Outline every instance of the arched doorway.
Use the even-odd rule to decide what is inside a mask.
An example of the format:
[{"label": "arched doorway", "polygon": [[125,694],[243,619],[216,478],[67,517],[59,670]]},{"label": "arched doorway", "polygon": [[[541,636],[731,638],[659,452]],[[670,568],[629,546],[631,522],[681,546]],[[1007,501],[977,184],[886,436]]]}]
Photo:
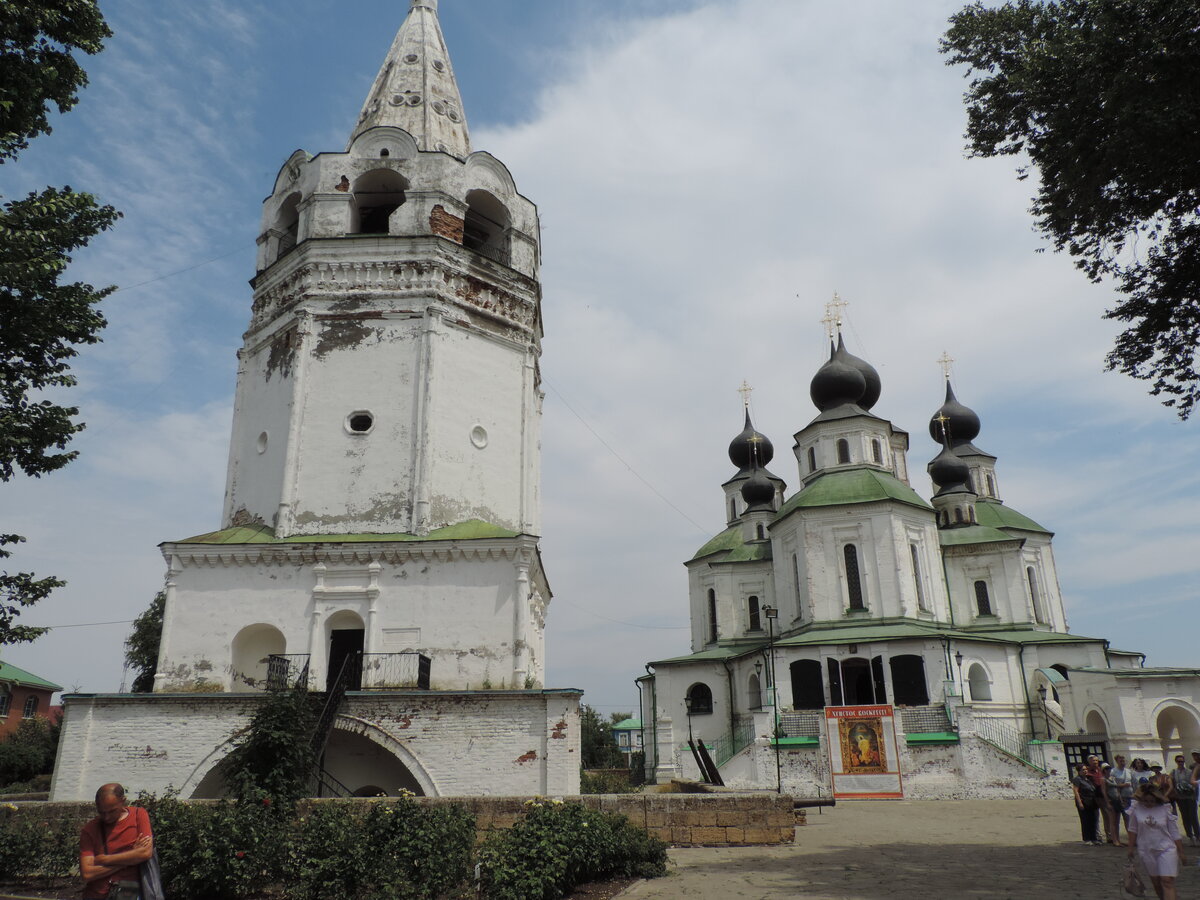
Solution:
[{"label": "arched doorway", "polygon": [[1170,768],[1169,760],[1175,754],[1182,752],[1186,755],[1194,748],[1200,746],[1200,721],[1194,713],[1180,705],[1170,704],[1160,709],[1156,718],[1156,728],[1164,759]]},{"label": "arched doorway", "polygon": [[404,790],[423,797],[426,792],[416,775],[395,755],[375,741],[360,733],[335,727],[328,740],[323,759],[323,769],[355,796],[397,796]]},{"label": "arched doorway", "polygon": [[332,688],[344,665],[348,665],[346,690],[359,690],[361,686],[361,659],[364,648],[365,628],[362,618],[352,611],[344,610],[336,613],[329,618],[326,625],[328,643],[326,685],[327,691]]}]

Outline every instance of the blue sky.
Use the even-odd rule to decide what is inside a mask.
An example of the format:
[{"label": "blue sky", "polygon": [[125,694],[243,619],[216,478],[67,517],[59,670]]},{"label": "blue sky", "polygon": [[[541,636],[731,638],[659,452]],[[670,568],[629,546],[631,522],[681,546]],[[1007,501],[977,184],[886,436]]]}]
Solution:
[{"label": "blue sky", "polygon": [[[996,455],[1003,499],[1052,530],[1071,629],[1148,653],[1151,665],[1196,665],[1194,595],[1200,561],[1200,472],[1195,424],[1180,423],[1134,382],[1102,370],[1115,327],[1100,320],[1112,289],[1087,283],[1062,256],[1042,252],[1028,215],[1030,184],[1015,181],[1012,162],[963,159],[962,74],[945,67],[935,45],[956,3],[652,0],[441,0],[441,14],[476,147],[497,154],[541,211],[544,237],[544,556],[555,595],[548,623],[550,685],[584,687],[589,701],[607,711],[632,708],[644,662],[687,651],[685,559],[724,524],[720,484],[732,473],[724,448],[741,427],[739,384],[752,383],[754,420],[778,448],[772,471],[797,484],[790,437],[814,416],[807,385],[824,354],[823,307],[835,289],[849,301],[847,342],[882,373],[884,395],[875,410],[912,434],[909,466],[918,492],[930,494],[923,467],[937,453],[924,428],[941,401],[940,354],[954,356],[957,395],[983,418],[978,445]],[[24,616],[33,625],[132,620],[163,583],[159,542],[215,529],[220,517],[237,350],[248,316],[260,203],[292,150],[340,150],[408,4],[402,0],[195,3],[123,0],[102,4],[116,34],[103,54],[86,62],[93,82],[78,106],[0,176],[6,197],[52,182],[94,191],[126,217],[77,258],[76,277],[123,286],[104,306],[110,321],[103,345],[82,351],[72,398],[90,427],[75,443],[81,459],[52,477],[0,486],[4,527],[29,537],[14,566],[68,578],[68,586]],[[32,646],[5,649],[5,659],[72,688],[106,692],[119,687],[125,624],[58,629]]]}]

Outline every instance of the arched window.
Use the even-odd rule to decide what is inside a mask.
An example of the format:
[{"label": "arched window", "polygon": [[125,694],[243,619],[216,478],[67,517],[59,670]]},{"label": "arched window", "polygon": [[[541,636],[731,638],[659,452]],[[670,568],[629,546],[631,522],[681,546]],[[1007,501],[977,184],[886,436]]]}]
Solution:
[{"label": "arched window", "polygon": [[39,704],[39,698],[35,695],[30,695],[26,700],[24,705],[23,714],[23,718],[33,718],[37,712]]},{"label": "arched window", "polygon": [[978,616],[989,616],[993,614],[990,602],[988,587],[986,581],[980,580],[974,581],[974,589],[977,605]]},{"label": "arched window", "polygon": [[280,206],[276,219],[274,227],[278,234],[278,246],[276,258],[281,257],[296,246],[298,238],[299,222],[299,206],[301,199],[301,194],[297,192],[288,196]]},{"label": "arched window", "polygon": [[865,603],[860,574],[858,554],[856,546],[852,544],[845,544],[843,550],[848,597],[850,609],[865,609]]},{"label": "arched window", "polygon": [[815,447],[808,447],[808,462],[810,473],[815,471],[817,467],[816,458],[816,451]]},{"label": "arched window", "polygon": [[9,713],[11,705],[11,695],[6,686],[0,685],[0,718],[6,717]]},{"label": "arched window", "polygon": [[954,519],[957,524],[963,524],[965,520],[962,508],[956,507],[954,511]]},{"label": "arched window", "polygon": [[928,705],[929,699],[923,657],[909,654],[892,657],[890,661],[893,689],[893,699],[896,705],[920,706]]},{"label": "arched window", "polygon": [[752,595],[748,597],[748,608],[749,630],[754,631],[762,631],[760,611],[760,602],[757,596]]},{"label": "arched window", "polygon": [[1036,573],[1034,567],[1028,566],[1026,570],[1030,594],[1035,620],[1039,624],[1045,624],[1045,617],[1038,588]]},{"label": "arched window", "polygon": [[750,674],[748,684],[748,708],[756,710],[761,709],[763,705],[763,700],[760,680],[757,674]]},{"label": "arched window", "polygon": [[991,474],[987,474],[987,488],[988,496],[995,497],[996,495],[996,490],[994,478]]},{"label": "arched window", "polygon": [[269,624],[254,624],[241,629],[233,639],[231,648],[232,666],[232,691],[266,690],[271,655],[283,655],[286,651],[285,637],[279,629]]},{"label": "arched window", "polygon": [[710,588],[707,593],[709,628],[709,639],[711,643],[717,641],[719,635],[718,630],[717,605],[715,590]]},{"label": "arched window", "polygon": [[803,610],[801,590],[801,576],[797,553],[792,553],[792,567],[794,575],[794,585],[797,608],[801,617],[803,616]]},{"label": "arched window", "polygon": [[405,201],[406,181],[400,174],[387,169],[379,169],[360,175],[353,185],[353,201],[350,234],[390,234],[389,220],[391,216]]},{"label": "arched window", "polygon": [[851,462],[849,442],[845,439],[839,439],[836,445],[838,464],[848,464]]},{"label": "arched window", "polygon": [[877,439],[872,439],[872,455],[874,463],[882,465],[883,461],[880,441]]},{"label": "arched window", "polygon": [[1059,673],[1064,679],[1069,680],[1069,671],[1065,665],[1061,664],[1053,664],[1049,667]]},{"label": "arched window", "polygon": [[731,498],[730,501],[729,513],[729,517],[731,521],[737,518],[737,513],[736,500]]},{"label": "arched window", "polygon": [[698,715],[711,714],[713,710],[713,702],[712,691],[706,684],[698,682],[694,684],[689,688],[686,696],[689,700],[688,709],[690,715]]},{"label": "arched window", "polygon": [[471,190],[466,197],[468,208],[464,222],[463,246],[490,259],[505,265],[510,264],[510,239],[511,221],[508,211],[495,196],[485,190]]},{"label": "arched window", "polygon": [[828,659],[831,705],[857,705],[877,703],[888,703],[887,698],[882,657],[877,656],[869,660],[865,658],[852,658],[844,660]]},{"label": "arched window", "polygon": [[992,701],[992,695],[989,678],[985,669],[981,664],[976,663],[971,665],[968,671],[968,684],[971,701]]},{"label": "arched window", "polygon": [[790,670],[793,700],[793,708],[799,710],[819,710],[825,706],[825,695],[822,680],[821,666],[819,660],[803,659],[791,663]]},{"label": "arched window", "polygon": [[920,557],[919,548],[916,543],[910,543],[910,549],[914,581],[919,610],[924,611],[928,611],[927,600],[923,585],[922,569],[920,563]]}]

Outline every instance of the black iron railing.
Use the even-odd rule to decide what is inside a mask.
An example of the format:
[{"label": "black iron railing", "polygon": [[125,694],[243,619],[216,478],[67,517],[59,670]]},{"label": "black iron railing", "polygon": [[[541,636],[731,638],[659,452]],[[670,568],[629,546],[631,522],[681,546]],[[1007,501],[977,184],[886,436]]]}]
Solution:
[{"label": "black iron railing", "polygon": [[307,688],[310,654],[273,654],[268,657],[267,690],[272,691],[282,691],[302,687]]},{"label": "black iron railing", "polygon": [[360,689],[365,691],[403,689],[429,690],[431,661],[429,657],[413,651],[394,653],[365,653],[361,655],[361,672]]}]

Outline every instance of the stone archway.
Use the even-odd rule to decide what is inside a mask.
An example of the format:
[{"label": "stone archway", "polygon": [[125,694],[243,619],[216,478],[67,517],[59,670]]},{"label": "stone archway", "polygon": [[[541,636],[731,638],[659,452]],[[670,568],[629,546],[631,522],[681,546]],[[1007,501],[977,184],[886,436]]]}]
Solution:
[{"label": "stone archway", "polygon": [[439,796],[438,788],[426,769],[407,747],[377,725],[363,719],[343,714],[337,717],[325,754],[325,769],[354,793],[368,786],[382,786],[388,794],[394,796],[405,790],[421,796]]},{"label": "stone archway", "polygon": [[1162,750],[1164,761],[1169,761],[1173,755],[1182,752],[1186,755],[1192,749],[1200,745],[1200,720],[1195,711],[1177,703],[1168,702],[1158,709],[1155,718],[1155,727]]}]

